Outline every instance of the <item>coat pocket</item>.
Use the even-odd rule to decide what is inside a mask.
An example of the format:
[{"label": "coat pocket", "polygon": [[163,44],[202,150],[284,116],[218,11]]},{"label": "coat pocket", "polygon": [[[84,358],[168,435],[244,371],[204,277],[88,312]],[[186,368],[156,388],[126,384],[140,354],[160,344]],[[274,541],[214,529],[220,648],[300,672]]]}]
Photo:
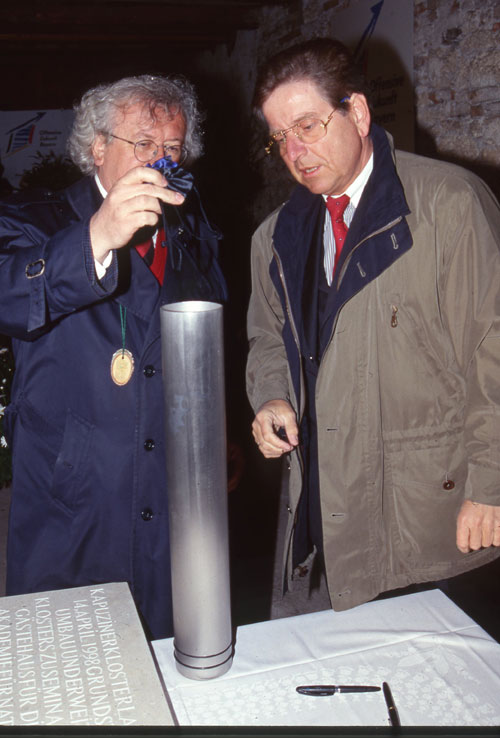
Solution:
[{"label": "coat pocket", "polygon": [[385,514],[391,529],[392,537],[396,544],[398,559],[403,560],[417,569],[422,565],[457,560],[464,556],[456,548],[456,519],[463,501],[467,469],[467,463],[461,445],[432,445],[432,440],[426,448],[405,448],[387,453],[386,459],[391,479],[386,486],[387,493],[384,502],[391,512]]},{"label": "coat pocket", "polygon": [[84,419],[78,416],[72,411],[68,409],[61,447],[55,463],[51,491],[53,499],[70,511],[74,511],[78,500],[78,494],[81,487],[85,472],[89,468],[87,463],[92,433],[94,426]]}]

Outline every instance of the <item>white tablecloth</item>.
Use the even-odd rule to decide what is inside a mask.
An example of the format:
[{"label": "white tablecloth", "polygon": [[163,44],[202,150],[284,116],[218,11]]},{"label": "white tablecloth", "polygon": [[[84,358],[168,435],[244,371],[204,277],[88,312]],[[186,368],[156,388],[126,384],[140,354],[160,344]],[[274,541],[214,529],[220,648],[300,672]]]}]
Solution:
[{"label": "white tablecloth", "polygon": [[500,726],[500,645],[437,589],[426,592],[373,602],[341,613],[331,610],[243,626],[237,629],[234,661],[230,670],[220,678],[204,682],[191,680],[177,673],[173,656],[173,639],[154,641],[153,646],[179,725],[264,726],[362,725],[369,726],[388,726],[388,715],[382,692],[314,697],[297,694],[294,688],[301,684],[354,684],[381,685],[384,680],[390,684],[403,726]]}]

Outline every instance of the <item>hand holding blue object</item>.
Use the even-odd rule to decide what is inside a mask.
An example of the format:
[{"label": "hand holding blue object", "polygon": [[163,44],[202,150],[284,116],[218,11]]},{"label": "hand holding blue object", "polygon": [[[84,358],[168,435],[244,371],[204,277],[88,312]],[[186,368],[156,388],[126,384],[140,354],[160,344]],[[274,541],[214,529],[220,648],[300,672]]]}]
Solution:
[{"label": "hand holding blue object", "polygon": [[193,187],[194,182],[194,178],[192,174],[186,170],[182,169],[177,163],[173,161],[170,155],[161,158],[152,164],[148,164],[145,166],[161,171],[167,180],[167,188],[180,193],[186,196]]}]

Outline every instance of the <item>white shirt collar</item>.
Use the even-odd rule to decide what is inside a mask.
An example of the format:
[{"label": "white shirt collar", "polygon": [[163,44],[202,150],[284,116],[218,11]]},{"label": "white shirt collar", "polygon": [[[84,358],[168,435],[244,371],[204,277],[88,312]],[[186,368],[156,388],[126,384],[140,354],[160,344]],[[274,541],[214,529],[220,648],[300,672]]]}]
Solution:
[{"label": "white shirt collar", "polygon": [[107,194],[107,192],[103,186],[101,182],[97,173],[94,176],[95,181],[98,188],[103,198],[106,198]]}]

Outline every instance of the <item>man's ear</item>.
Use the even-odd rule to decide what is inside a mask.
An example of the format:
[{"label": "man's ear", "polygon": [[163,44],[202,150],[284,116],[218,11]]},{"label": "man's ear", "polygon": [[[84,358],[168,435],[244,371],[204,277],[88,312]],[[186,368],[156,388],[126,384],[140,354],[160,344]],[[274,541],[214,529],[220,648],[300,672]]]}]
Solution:
[{"label": "man's ear", "polygon": [[352,93],[350,99],[350,109],[353,120],[358,130],[358,132],[361,138],[365,138],[369,135],[371,120],[371,116],[368,104],[365,96],[360,93]]},{"label": "man's ear", "polygon": [[104,153],[107,145],[106,138],[103,134],[98,134],[94,140],[91,149],[94,160],[95,166],[98,167],[102,166],[104,159]]}]

